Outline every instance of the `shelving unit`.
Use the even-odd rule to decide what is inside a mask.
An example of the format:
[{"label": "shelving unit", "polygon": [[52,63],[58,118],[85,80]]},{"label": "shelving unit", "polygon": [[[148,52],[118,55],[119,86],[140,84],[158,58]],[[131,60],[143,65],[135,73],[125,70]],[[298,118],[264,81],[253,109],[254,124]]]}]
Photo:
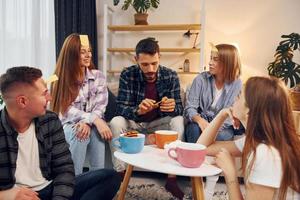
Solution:
[{"label": "shelving unit", "polygon": [[[185,74],[196,75],[200,73],[198,72],[187,72],[177,71],[178,74]],[[107,73],[114,74],[119,74],[123,71],[121,70],[108,70]]]},{"label": "shelving unit", "polygon": [[156,25],[109,25],[108,28],[111,31],[170,31],[189,30],[200,30],[201,26],[200,24],[158,24]]},{"label": "shelving unit", "polygon": [[[175,52],[184,53],[198,53],[200,52],[200,48],[160,48],[160,52],[177,53]],[[114,53],[118,52],[121,53],[128,53],[135,52],[135,49],[133,48],[107,48],[107,51]]]},{"label": "shelving unit", "polygon": [[[103,34],[104,32],[103,39],[103,72],[106,77],[108,73],[109,74],[116,74],[121,72],[121,69],[115,69],[111,67],[113,66],[108,66],[108,54],[113,55],[117,53],[124,54],[132,54],[135,52],[135,48],[121,47],[111,47],[108,43],[109,39],[108,34],[112,34],[118,32],[155,32],[153,31],[162,32],[180,32],[181,35],[183,31],[189,31],[187,30],[196,31],[200,32],[201,28],[201,24],[165,24],[143,25],[108,25],[108,16],[109,12],[113,13],[113,10],[106,5],[104,7],[104,13]],[[185,55],[192,53],[200,54],[200,48],[171,47],[166,48],[162,46],[160,49],[161,53],[178,54],[180,53]],[[178,71],[178,74],[197,74],[200,72],[186,72]]]}]

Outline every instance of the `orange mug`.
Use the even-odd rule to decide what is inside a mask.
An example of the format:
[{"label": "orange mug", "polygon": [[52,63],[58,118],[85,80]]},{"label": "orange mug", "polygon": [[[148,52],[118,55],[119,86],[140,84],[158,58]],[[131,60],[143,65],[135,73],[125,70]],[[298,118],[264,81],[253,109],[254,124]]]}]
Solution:
[{"label": "orange mug", "polygon": [[153,143],[157,145],[158,148],[164,149],[164,145],[172,142],[177,140],[178,136],[178,133],[176,131],[168,130],[159,130],[154,132],[154,134],[150,135],[149,136],[149,140],[152,141],[153,141]]}]

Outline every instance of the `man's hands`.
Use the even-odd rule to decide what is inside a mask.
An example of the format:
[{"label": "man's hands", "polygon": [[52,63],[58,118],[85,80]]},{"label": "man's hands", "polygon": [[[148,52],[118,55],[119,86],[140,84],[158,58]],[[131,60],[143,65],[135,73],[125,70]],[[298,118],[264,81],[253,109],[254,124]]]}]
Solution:
[{"label": "man's hands", "polygon": [[139,114],[137,115],[143,115],[159,107],[162,112],[173,112],[175,109],[176,104],[174,99],[169,98],[165,97],[164,96],[160,102],[156,102],[155,100],[149,99],[145,99],[139,104],[137,113]]},{"label": "man's hands", "polygon": [[105,121],[97,117],[93,123],[94,123],[99,133],[102,138],[102,139],[107,140],[111,140],[113,135],[112,134],[112,133],[110,129]]},{"label": "man's hands", "polygon": [[0,199],[11,200],[40,200],[39,196],[38,198],[38,193],[28,188],[24,187],[15,187],[13,188],[8,190],[2,191],[0,191]]},{"label": "man's hands", "polygon": [[17,191],[15,200],[40,200],[39,196],[38,198],[38,193],[28,188],[23,187],[19,187],[18,189],[17,187]]},{"label": "man's hands", "polygon": [[170,98],[170,99],[166,97],[164,97],[161,102],[160,107],[161,112],[173,112],[175,110],[175,106],[176,104],[174,99]]},{"label": "man's hands", "polygon": [[143,115],[151,111],[156,108],[158,107],[155,106],[155,102],[157,101],[151,99],[147,99],[147,98],[145,99],[139,104],[137,113],[139,114],[137,115]]}]

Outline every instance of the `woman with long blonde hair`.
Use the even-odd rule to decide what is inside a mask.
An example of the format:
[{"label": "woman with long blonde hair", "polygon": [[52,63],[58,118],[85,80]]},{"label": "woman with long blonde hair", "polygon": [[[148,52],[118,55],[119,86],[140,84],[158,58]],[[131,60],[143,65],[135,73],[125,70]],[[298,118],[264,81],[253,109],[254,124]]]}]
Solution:
[{"label": "woman with long blonde hair", "polygon": [[55,73],[60,79],[51,85],[51,94],[53,98],[50,106],[53,111],[59,114],[61,120],[63,125],[67,142],[69,143],[76,174],[81,174],[86,156],[88,155],[90,167],[91,170],[104,168],[105,142],[103,141],[112,139],[112,134],[107,124],[103,119],[108,99],[108,93],[105,76],[100,71],[95,69],[91,59],[92,57],[91,49],[86,35],[70,34],[65,40],[62,48],[60,52],[55,71]]},{"label": "woman with long blonde hair", "polygon": [[[186,104],[184,111],[184,115],[188,122],[185,128],[185,132],[184,134],[187,142],[195,143],[202,132],[220,111],[224,108],[232,106],[236,97],[240,93],[242,86],[242,81],[240,80],[241,68],[241,63],[237,47],[230,44],[220,44],[213,47],[211,54],[209,65],[209,71],[202,72],[194,79],[191,87],[188,93]],[[234,130],[230,121],[225,121],[219,131],[217,138],[217,140],[232,140],[236,131]]]},{"label": "woman with long blonde hair", "polygon": [[[299,168],[300,164],[300,135],[296,133],[295,125],[293,119],[291,105],[286,88],[280,80],[274,78],[260,77],[252,77],[246,83],[244,90],[231,109],[223,109],[205,130],[197,142],[208,146],[208,155],[216,155],[216,163],[223,171],[228,189],[230,199],[262,199],[266,200],[270,199],[282,199],[300,200],[300,172]],[[238,118],[246,127],[245,136],[235,141],[215,141],[218,129],[229,116],[235,123]],[[246,193],[244,198],[241,193],[233,160],[231,155],[242,157],[242,168],[245,182]]]}]

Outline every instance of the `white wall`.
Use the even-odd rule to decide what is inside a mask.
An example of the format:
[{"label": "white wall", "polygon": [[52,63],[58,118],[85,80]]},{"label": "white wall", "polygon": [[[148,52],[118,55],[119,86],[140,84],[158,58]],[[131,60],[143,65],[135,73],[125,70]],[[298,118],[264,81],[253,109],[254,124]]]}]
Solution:
[{"label": "white wall", "polygon": [[239,46],[241,54],[243,66],[243,78],[253,75],[267,75],[267,66],[274,59],[273,56],[280,40],[281,35],[295,32],[300,33],[300,23],[299,19],[300,1],[298,0],[239,0],[228,0],[224,1],[220,0],[206,0],[206,33],[205,37],[206,41],[205,46],[206,44],[206,62],[209,58],[209,49],[208,42],[210,41],[216,44],[221,43],[235,43]]},{"label": "white wall", "polygon": [[[200,23],[200,4],[201,0],[191,0],[187,1],[177,0],[161,0],[158,9],[152,10],[149,11],[148,24],[171,24]],[[112,38],[110,47],[129,47],[134,48],[139,40],[148,37],[155,37],[159,42],[160,47],[182,47],[191,48],[193,45],[193,38],[190,40],[182,36],[185,31],[165,32],[167,31],[155,32],[119,32],[111,34]],[[125,11],[121,10],[121,8],[123,1],[115,8],[112,4],[112,0],[97,0],[98,16],[98,29],[100,34],[98,39],[100,47],[102,48],[103,26],[102,28],[103,20],[103,4],[106,3],[112,7],[115,10],[111,24],[118,25],[125,24],[123,25],[134,24],[133,16],[135,12],[132,7]],[[161,64],[167,66],[176,70],[183,65],[185,58],[190,58],[191,71],[199,71],[200,65],[200,54],[195,54],[183,55],[182,53],[176,54],[163,53],[161,59]],[[130,65],[132,66],[134,53],[130,55],[113,56],[112,63],[111,64],[113,69],[121,69]],[[102,49],[99,48],[99,59],[102,60]],[[191,80],[190,75],[185,75],[181,77]]]},{"label": "white wall", "polygon": [[[238,44],[241,53],[243,68],[243,79],[251,75],[267,75],[266,68],[269,62],[273,61],[273,56],[282,34],[288,34],[294,32],[300,33],[300,22],[299,20],[300,0],[225,0],[206,0],[205,5],[206,20],[205,25],[205,46],[204,50],[205,58],[204,62],[206,66],[208,64],[210,51],[209,42],[216,44],[221,43],[231,43]],[[200,23],[200,18],[201,0],[190,0],[186,1],[180,0],[161,0],[159,8],[149,13],[149,24],[177,23]],[[102,11],[104,2],[110,5],[116,10],[112,24],[133,24],[133,10],[121,11],[121,4],[117,7],[112,6],[112,0],[97,0],[98,15],[99,45],[102,45],[102,27],[103,13]],[[172,33],[160,33],[156,35],[160,42],[160,47],[173,47],[175,46],[188,47],[192,46],[192,40],[189,41],[182,37],[180,33],[169,35]],[[138,40],[149,35],[133,34],[130,33],[121,37],[112,39],[113,46],[134,47]],[[184,56],[173,55],[169,56],[165,55],[163,57],[173,57],[161,61],[162,64],[170,66],[176,69],[183,64]],[[204,66],[200,66],[199,55],[189,55],[193,71],[198,71]],[[117,66],[121,68],[126,66],[132,61],[118,62]],[[188,77],[182,79],[185,83],[193,81]],[[101,60],[102,51],[99,47],[99,59]]]}]

